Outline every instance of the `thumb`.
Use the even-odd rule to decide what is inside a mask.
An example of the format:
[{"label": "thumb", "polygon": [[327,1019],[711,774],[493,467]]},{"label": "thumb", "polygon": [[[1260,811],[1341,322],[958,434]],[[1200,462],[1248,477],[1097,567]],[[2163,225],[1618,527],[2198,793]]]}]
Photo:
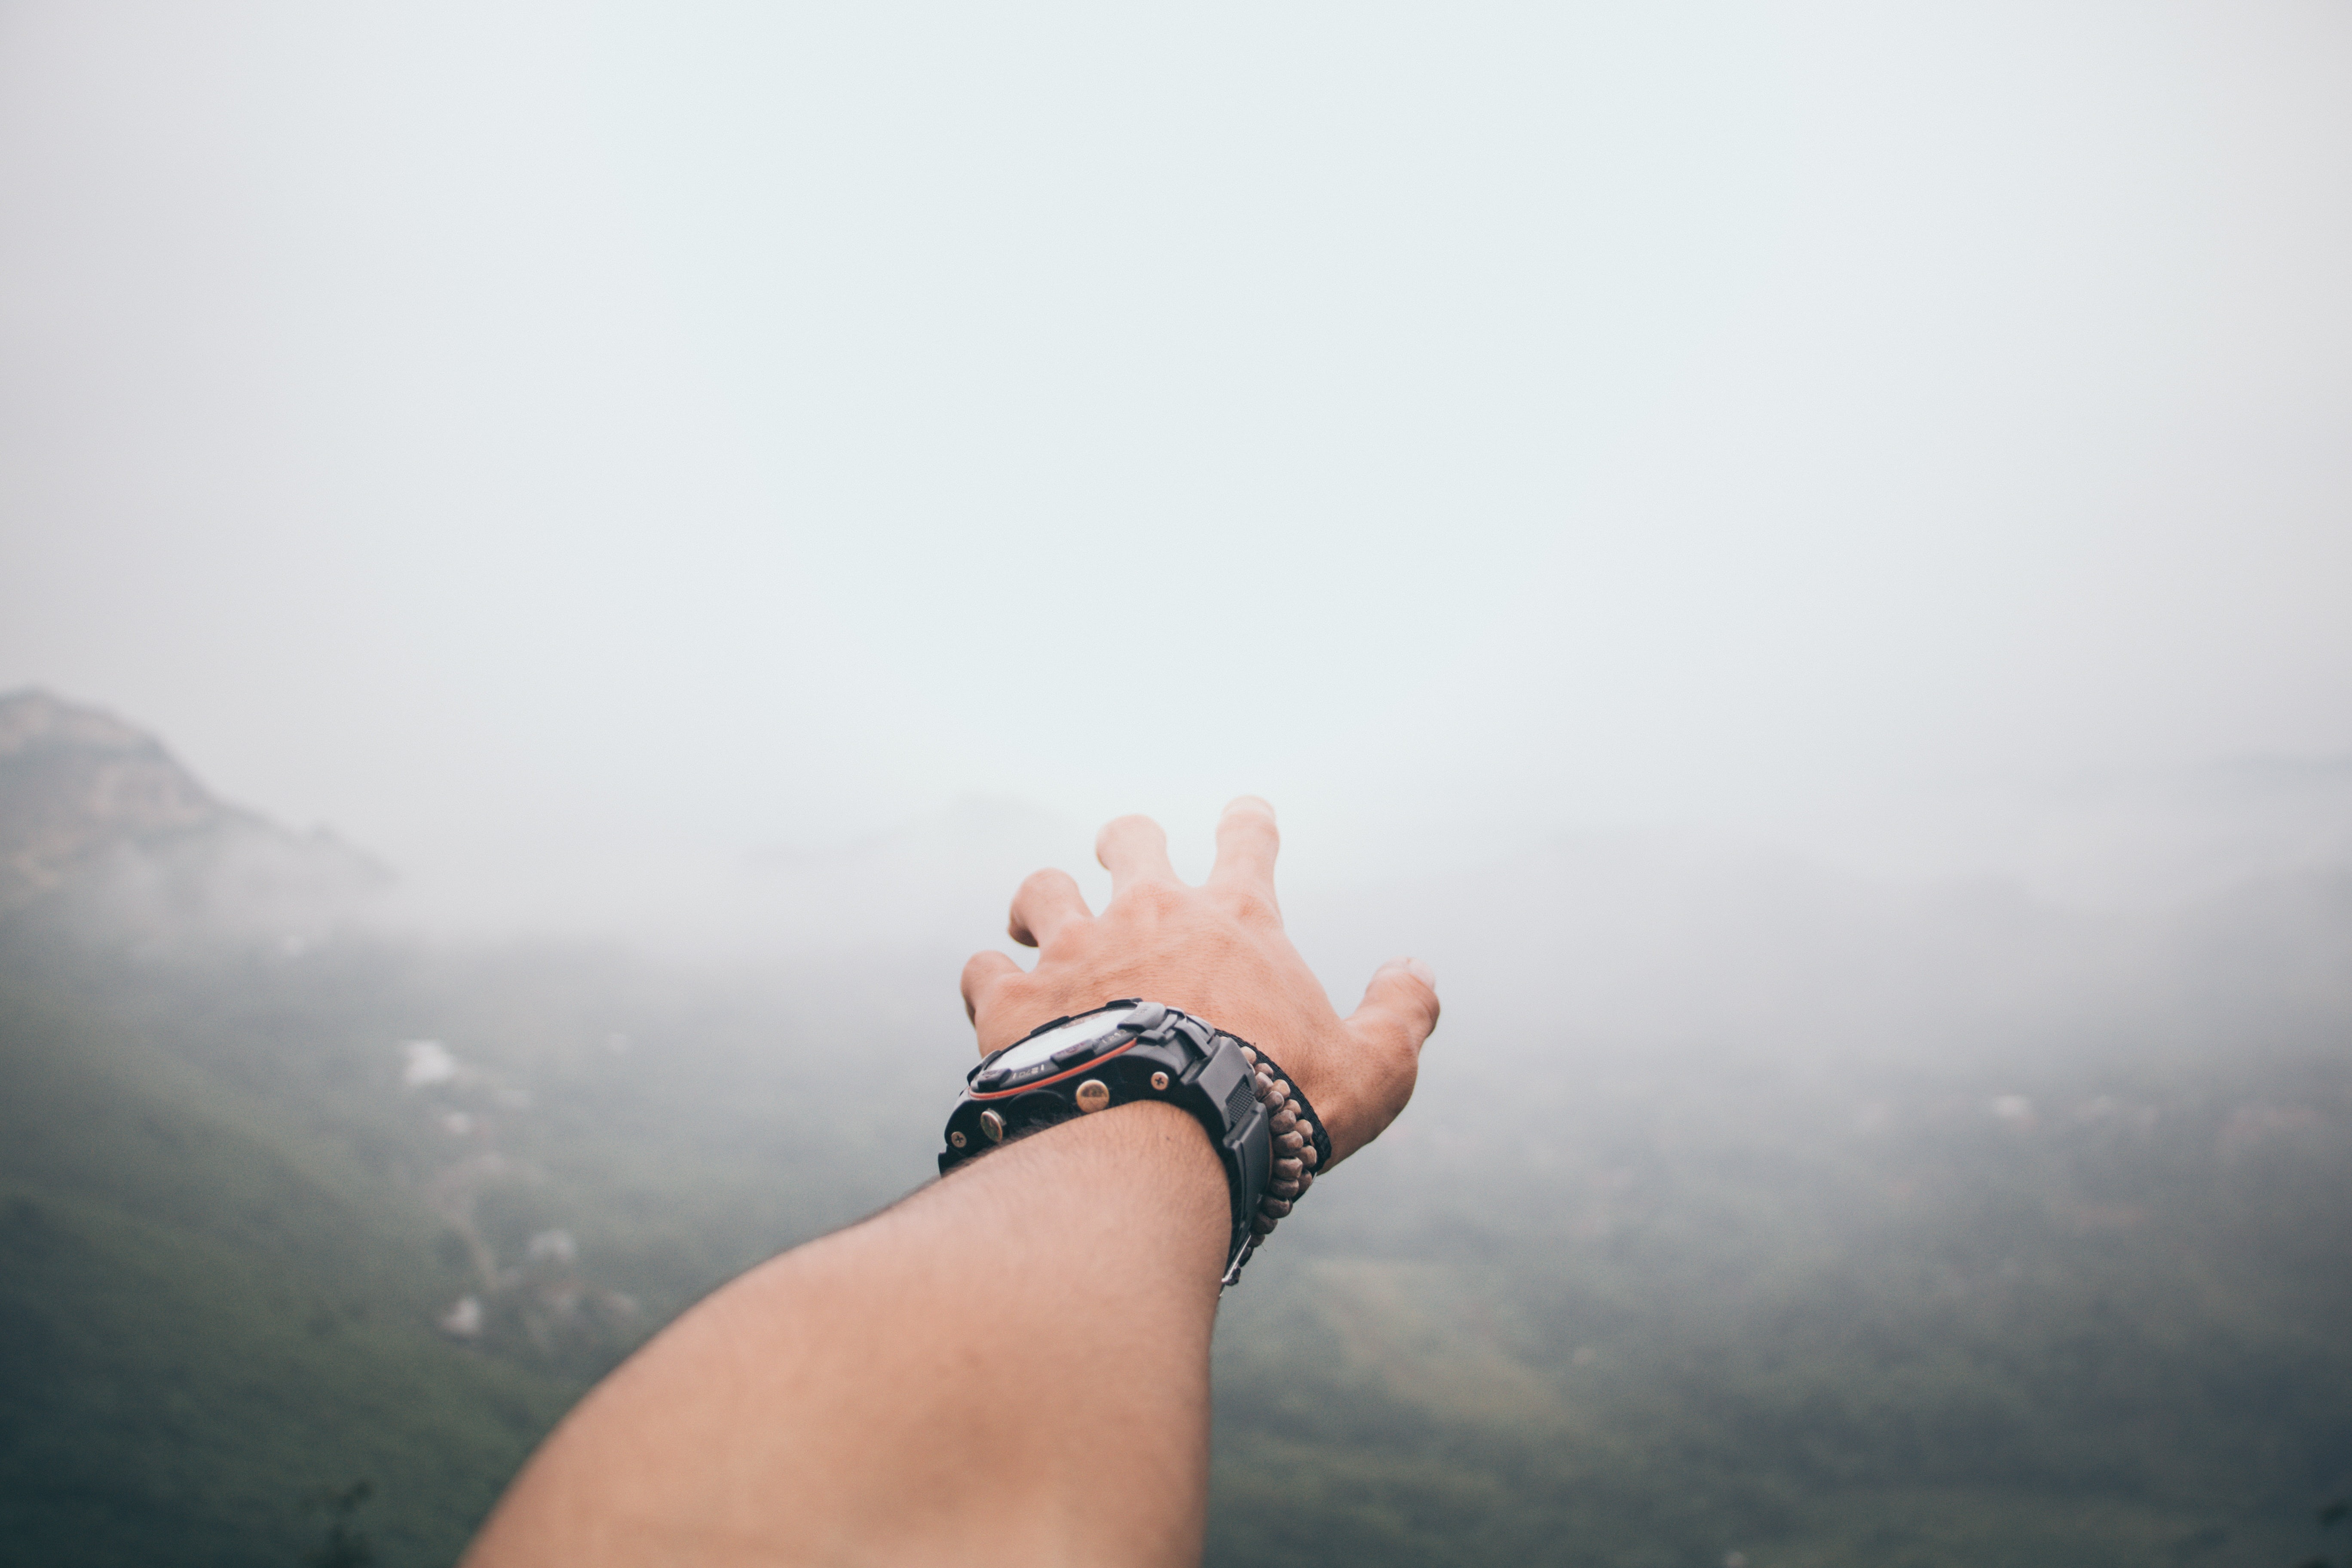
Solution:
[{"label": "thumb", "polygon": [[1385,963],[1373,975],[1356,1011],[1346,1021],[1346,1028],[1361,1045],[1387,1054],[1415,1057],[1439,1019],[1440,1008],[1433,969],[1418,958],[1399,958]]}]

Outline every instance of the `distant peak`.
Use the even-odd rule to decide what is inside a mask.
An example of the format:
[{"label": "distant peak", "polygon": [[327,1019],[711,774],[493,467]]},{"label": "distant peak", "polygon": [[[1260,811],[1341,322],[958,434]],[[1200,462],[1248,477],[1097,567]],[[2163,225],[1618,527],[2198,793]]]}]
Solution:
[{"label": "distant peak", "polygon": [[154,737],[100,710],[74,704],[39,689],[26,689],[0,695],[0,757],[12,757],[30,752],[53,749],[125,753],[163,752],[161,744]]},{"label": "distant peak", "polygon": [[214,795],[152,734],[111,715],[37,689],[0,694],[0,915],[61,889],[106,889],[114,912],[198,910],[291,931],[383,886],[389,875],[367,858],[320,833],[299,837]]}]

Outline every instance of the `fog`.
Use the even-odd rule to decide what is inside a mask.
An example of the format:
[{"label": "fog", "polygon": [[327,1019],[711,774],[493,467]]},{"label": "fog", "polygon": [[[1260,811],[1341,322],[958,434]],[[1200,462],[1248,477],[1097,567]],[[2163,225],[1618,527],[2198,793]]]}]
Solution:
[{"label": "fog", "polygon": [[598,1375],[725,1279],[926,1181],[970,1040],[954,983],[1028,870],[1065,866],[1100,908],[1096,826],[1149,811],[1197,879],[1223,801],[1251,792],[1280,807],[1288,929],[1343,1011],[1381,959],[1421,955],[1445,1001],[1408,1114],[1317,1191],[1220,1310],[1208,1553],[1216,1568],[1582,1562],[1641,1568],[2334,1562],[2352,1502],[2352,12],[2340,4],[1317,7],[103,6],[0,3],[0,1517],[44,1563],[318,1562],[351,1523],[391,1568],[452,1562],[521,1458]]},{"label": "fog", "polygon": [[151,724],[226,795],[347,836],[397,868],[417,909],[479,928],[671,931],[824,925],[790,889],[860,884],[859,855],[897,845],[896,895],[843,894],[873,931],[928,919],[915,844],[977,884],[1031,857],[1080,862],[1096,821],[1131,808],[1159,814],[1194,862],[1224,797],[1261,792],[1285,810],[1293,887],[1345,889],[1507,861],[1564,836],[1792,856],[1864,878],[2008,877],[2055,897],[2163,900],[2336,852],[2351,708],[2352,17],[2336,5],[1191,8],[1179,17],[1065,9],[407,8],[8,6],[0,46],[0,686],[39,684]]}]

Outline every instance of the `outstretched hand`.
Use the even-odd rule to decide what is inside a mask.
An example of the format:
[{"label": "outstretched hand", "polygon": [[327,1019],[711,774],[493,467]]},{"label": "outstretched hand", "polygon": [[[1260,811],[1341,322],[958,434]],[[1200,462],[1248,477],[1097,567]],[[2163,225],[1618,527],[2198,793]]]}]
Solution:
[{"label": "outstretched hand", "polygon": [[1342,1020],[1285,932],[1273,881],[1279,838],[1271,805],[1245,795],[1227,805],[1218,825],[1216,861],[1205,885],[1195,889],[1176,878],[1160,826],[1139,815],[1114,819],[1097,836],[1096,855],[1113,878],[1112,900],[1099,916],[1092,912],[1071,875],[1044,869],[1024,879],[1012,903],[1008,932],[1015,942],[1039,949],[1039,962],[1026,973],[1003,952],[977,952],[965,967],[961,988],[983,1055],[1012,1043],[1040,1024],[1129,995],[1178,1007],[1266,1049],[1306,1093],[1328,1132],[1336,1163],[1377,1137],[1410,1100],[1421,1048],[1440,1016],[1433,974],[1419,959],[1393,959],[1376,971],[1357,1010]]},{"label": "outstretched hand", "polygon": [[[1114,1563],[1170,1568],[1199,1563],[1208,1489],[1209,1352],[1230,1236],[1229,1195],[1220,1163],[1179,1107],[1143,1101],[1021,1142],[871,1217],[769,1260],[697,1304],[595,1388],[530,1461],[469,1553],[467,1568],[619,1568],[643,1563]],[[1115,892],[1098,917],[1060,871],[1031,876],[1012,904],[1011,935],[1043,951],[1033,973],[993,952],[968,963],[962,986],[984,1050],[1009,1044],[1040,1023],[1131,995],[1166,1003],[1265,1047],[1317,1108],[1339,1159],[1376,1137],[1411,1097],[1421,1047],[1439,1015],[1428,968],[1409,959],[1382,966],[1355,1014],[1342,1021],[1284,933],[1272,882],[1277,839],[1270,807],[1246,797],[1225,809],[1214,872],[1198,889],[1176,879],[1159,827],[1139,816],[1112,822],[1097,844]],[[1034,1346],[1064,1343],[1083,1324],[1087,1366],[1116,1373],[1039,1379]]]}]

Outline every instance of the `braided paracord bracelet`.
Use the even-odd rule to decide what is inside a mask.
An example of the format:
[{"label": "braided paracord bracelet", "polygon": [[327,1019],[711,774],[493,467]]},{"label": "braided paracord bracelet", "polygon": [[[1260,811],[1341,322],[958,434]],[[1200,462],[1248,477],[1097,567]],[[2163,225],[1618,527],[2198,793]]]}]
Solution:
[{"label": "braided paracord bracelet", "polygon": [[1317,1172],[1330,1163],[1331,1148],[1327,1129],[1302,1091],[1294,1085],[1269,1054],[1233,1036],[1253,1069],[1255,1098],[1270,1110],[1275,1155],[1269,1184],[1252,1224],[1253,1237],[1227,1277],[1235,1281],[1243,1267],[1311,1186]]}]

